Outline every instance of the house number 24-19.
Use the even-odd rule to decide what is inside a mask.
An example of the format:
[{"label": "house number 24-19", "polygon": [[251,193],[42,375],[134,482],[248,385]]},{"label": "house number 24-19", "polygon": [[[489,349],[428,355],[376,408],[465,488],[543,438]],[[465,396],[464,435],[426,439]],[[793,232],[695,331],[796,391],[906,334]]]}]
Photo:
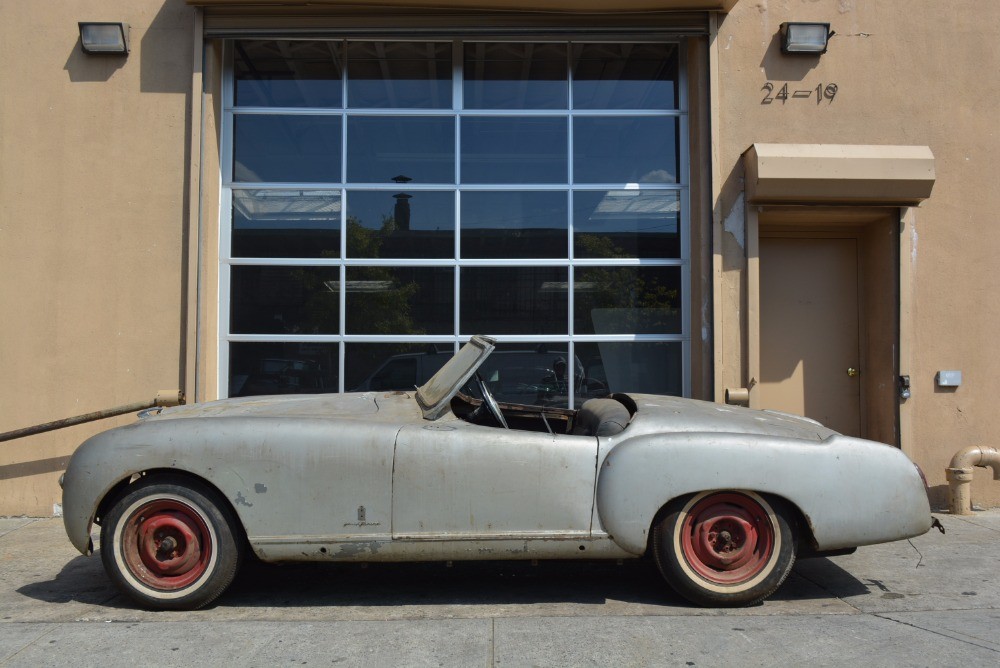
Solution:
[{"label": "house number 24-19", "polygon": [[821,104],[824,99],[832,103],[838,91],[838,87],[836,83],[825,84],[817,84],[814,88],[790,90],[788,83],[783,84],[775,93],[775,84],[767,81],[760,89],[765,92],[761,105],[768,105],[778,100],[783,104],[790,99],[811,99],[815,94],[816,104]]}]

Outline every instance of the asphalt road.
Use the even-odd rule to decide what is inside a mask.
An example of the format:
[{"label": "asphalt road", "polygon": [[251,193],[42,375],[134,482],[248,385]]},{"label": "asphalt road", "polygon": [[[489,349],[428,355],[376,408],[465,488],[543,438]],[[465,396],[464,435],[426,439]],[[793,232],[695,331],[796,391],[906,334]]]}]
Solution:
[{"label": "asphalt road", "polygon": [[939,515],[948,531],[886,545],[861,548],[855,555],[800,561],[784,586],[762,606],[733,610],[692,608],[664,586],[652,565],[644,562],[507,562],[394,565],[249,565],[216,605],[197,612],[150,612],[137,609],[106,580],[99,557],[81,557],[66,540],[60,519],[0,518],[0,666],[270,666],[274,665],[451,666],[790,666],[991,666],[1000,665],[1000,511],[984,511],[967,518]]}]

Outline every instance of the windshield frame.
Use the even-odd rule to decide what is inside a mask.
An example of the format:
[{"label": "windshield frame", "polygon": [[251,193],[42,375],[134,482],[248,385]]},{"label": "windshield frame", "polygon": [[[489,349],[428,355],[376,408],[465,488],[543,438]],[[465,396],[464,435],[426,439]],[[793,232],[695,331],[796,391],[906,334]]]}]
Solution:
[{"label": "windshield frame", "polygon": [[446,363],[423,385],[417,388],[416,400],[422,411],[424,419],[435,420],[439,418],[449,409],[451,400],[455,395],[469,380],[494,349],[496,344],[495,339],[481,335],[475,335]]}]

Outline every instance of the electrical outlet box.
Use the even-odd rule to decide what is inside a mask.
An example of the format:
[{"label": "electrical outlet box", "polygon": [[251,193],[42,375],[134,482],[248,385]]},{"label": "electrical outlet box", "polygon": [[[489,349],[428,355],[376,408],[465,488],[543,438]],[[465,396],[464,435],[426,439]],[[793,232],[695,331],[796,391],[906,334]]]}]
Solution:
[{"label": "electrical outlet box", "polygon": [[936,372],[935,381],[939,387],[959,387],[962,383],[962,371],[958,370],[944,370]]}]

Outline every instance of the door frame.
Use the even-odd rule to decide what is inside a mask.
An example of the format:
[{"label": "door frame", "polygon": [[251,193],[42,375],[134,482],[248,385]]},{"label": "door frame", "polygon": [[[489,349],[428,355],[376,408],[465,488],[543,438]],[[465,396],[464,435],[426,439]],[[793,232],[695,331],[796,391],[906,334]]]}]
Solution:
[{"label": "door frame", "polygon": [[[873,346],[890,344],[895,351],[891,372],[882,369],[883,380],[890,373],[896,382],[875,389],[873,374],[862,375],[860,418],[864,436],[900,447],[908,454],[912,443],[908,402],[899,398],[897,382],[899,378],[910,374],[910,343],[912,335],[910,278],[913,241],[912,209],[900,207],[748,205],[746,210],[747,260],[747,371],[750,408],[760,408],[760,393],[756,386],[761,376],[760,343],[760,238],[770,236],[821,238],[854,238],[858,240],[859,266],[859,340],[861,369],[872,369]],[[881,279],[892,287],[890,326],[896,331],[885,333],[883,341],[872,341],[866,334],[866,327],[876,307],[871,297],[874,281]],[[883,253],[881,259],[870,256],[875,232],[892,231],[892,254]]]}]

